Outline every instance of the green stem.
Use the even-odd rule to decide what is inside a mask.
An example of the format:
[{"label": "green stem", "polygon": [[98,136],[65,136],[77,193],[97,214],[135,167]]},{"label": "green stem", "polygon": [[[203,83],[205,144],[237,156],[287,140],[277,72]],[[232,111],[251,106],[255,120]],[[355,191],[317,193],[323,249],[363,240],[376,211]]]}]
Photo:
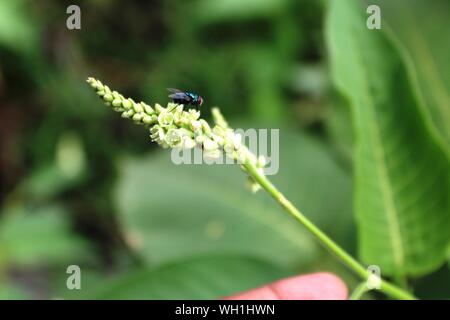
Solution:
[{"label": "green stem", "polygon": [[366,282],[363,282],[359,284],[358,285],[354,290],[351,295],[350,294],[349,300],[360,300],[365,293],[370,290],[367,287],[367,286]]},{"label": "green stem", "polygon": [[[249,175],[257,182],[292,216],[297,220],[316,237],[323,246],[338,257],[341,261],[363,280],[367,280],[370,274],[363,265],[356,260],[317,227],[307,218],[288,200],[284,196],[267,178],[265,175],[259,173],[254,164],[249,161],[243,164]],[[380,290],[393,298],[405,300],[416,299],[415,297],[406,291],[382,279]]]}]

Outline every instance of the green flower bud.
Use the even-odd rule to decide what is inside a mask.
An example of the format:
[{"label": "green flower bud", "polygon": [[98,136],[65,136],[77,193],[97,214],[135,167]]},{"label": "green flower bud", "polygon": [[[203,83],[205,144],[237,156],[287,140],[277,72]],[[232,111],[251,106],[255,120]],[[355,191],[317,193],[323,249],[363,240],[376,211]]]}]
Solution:
[{"label": "green flower bud", "polygon": [[112,96],[115,98],[113,99],[117,99],[121,100],[122,98],[120,94],[116,91],[114,91],[116,90],[112,91]]},{"label": "green flower bud", "polygon": [[225,120],[218,108],[212,108],[212,114],[214,122],[219,126],[225,129],[228,128],[228,124]]},{"label": "green flower bud", "polygon": [[122,118],[129,118],[133,116],[135,114],[130,110],[126,111],[125,111],[121,114]]},{"label": "green flower bud", "polygon": [[100,82],[95,79],[91,77],[90,77],[86,80],[90,85],[91,87],[97,90],[98,86],[98,82]]},{"label": "green flower bud", "polygon": [[133,101],[133,109],[134,109],[136,113],[143,113],[144,111],[144,109],[141,104],[139,104]]},{"label": "green flower bud", "polygon": [[123,108],[127,110],[131,108],[132,106],[132,101],[131,101],[128,99],[124,99],[122,102],[122,104]]},{"label": "green flower bud", "polygon": [[96,89],[99,91],[102,90],[103,92],[104,88],[104,86],[100,81],[96,81],[98,82],[94,85],[96,85]]},{"label": "green flower bud", "polygon": [[112,93],[110,89],[107,85],[105,85],[103,86],[103,90],[104,90],[106,94],[111,94]]},{"label": "green flower bud", "polygon": [[213,132],[214,134],[219,136],[221,137],[225,137],[226,135],[226,130],[220,126],[216,125],[215,127],[214,125]]},{"label": "green flower bud", "polygon": [[142,122],[145,124],[151,124],[153,123],[152,118],[150,115],[146,114],[145,114],[142,119]]},{"label": "green flower bud", "polygon": [[158,114],[159,114],[165,111],[165,107],[164,109],[161,105],[158,104],[155,104],[155,109]]},{"label": "green flower bud", "polygon": [[152,115],[154,112],[155,114],[155,112],[152,107],[147,104],[143,102],[140,102],[141,105],[144,109],[145,113],[149,114],[147,115]]},{"label": "green flower bud", "polygon": [[112,105],[115,107],[121,107],[122,105],[122,100],[121,100],[117,98],[116,98],[112,101]]},{"label": "green flower bud", "polygon": [[212,131],[209,125],[204,119],[200,119],[199,121],[204,132],[208,135],[210,135]]},{"label": "green flower bud", "polygon": [[133,120],[134,121],[139,123],[143,118],[143,114],[141,113],[137,113],[135,114],[134,114],[132,118]]}]

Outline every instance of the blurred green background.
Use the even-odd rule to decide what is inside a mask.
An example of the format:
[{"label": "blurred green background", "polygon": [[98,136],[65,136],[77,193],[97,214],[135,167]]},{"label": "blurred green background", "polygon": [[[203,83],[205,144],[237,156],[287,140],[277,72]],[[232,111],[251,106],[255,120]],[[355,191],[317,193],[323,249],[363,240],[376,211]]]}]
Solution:
[{"label": "blurred green background", "polygon": [[[140,298],[215,298],[251,288],[285,276],[316,271],[334,271],[352,288],[357,280],[262,192],[252,196],[245,187],[245,177],[238,168],[231,166],[174,166],[170,160],[170,154],[151,143],[147,132],[120,117],[102,104],[84,81],[89,76],[95,77],[127,96],[153,104],[167,102],[167,86],[199,92],[206,101],[201,114],[209,119],[209,108],[218,105],[232,126],[244,128],[255,127],[280,128],[280,171],[272,180],[308,217],[353,255],[358,256],[358,230],[354,216],[354,132],[348,98],[333,85],[330,64],[330,38],[339,28],[339,23],[328,18],[332,1],[276,0],[115,1],[111,0],[78,1],[81,11],[81,30],[68,30],[66,9],[73,1],[0,0],[0,298]],[[441,150],[448,149],[449,103],[449,39],[440,38],[448,27],[450,12],[446,1],[433,1],[433,6],[424,1],[382,1],[383,31],[370,31],[362,25],[364,32],[378,32],[390,42],[404,69],[401,74],[404,78],[418,73],[419,82],[406,89],[423,98],[425,113],[430,112],[442,137]],[[450,298],[450,272],[440,257],[439,263],[408,282],[419,296],[425,298]],[[81,290],[68,290],[66,267],[77,264],[82,269]],[[422,26],[420,36],[413,28],[419,13]],[[443,77],[436,80],[430,66],[435,66]],[[361,15],[366,18],[365,6],[360,6]]]}]

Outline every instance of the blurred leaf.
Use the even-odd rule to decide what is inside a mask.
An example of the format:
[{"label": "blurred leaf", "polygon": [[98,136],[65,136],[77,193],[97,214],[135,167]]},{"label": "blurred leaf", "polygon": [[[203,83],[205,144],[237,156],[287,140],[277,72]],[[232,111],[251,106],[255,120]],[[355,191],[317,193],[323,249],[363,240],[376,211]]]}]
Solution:
[{"label": "blurred leaf", "polygon": [[0,283],[0,300],[15,300],[26,299],[30,299],[30,297],[21,289],[9,283]]},{"label": "blurred leaf", "polygon": [[25,9],[30,3],[27,1],[15,0],[17,1],[0,0],[0,46],[4,46],[16,50],[23,51],[27,51],[32,49],[37,37],[35,25],[28,15]]},{"label": "blurred leaf", "polygon": [[[60,168],[55,165],[51,165],[33,172],[31,176],[25,179],[20,187],[22,192],[30,199],[37,199],[41,201],[51,198],[70,188],[80,182],[80,177],[74,178],[67,176]],[[45,185],[45,188],[41,187]]]},{"label": "blurred leaf", "polygon": [[353,151],[353,135],[351,123],[351,110],[348,109],[347,101],[337,94],[333,94],[333,99],[329,103],[325,125],[326,125],[327,133],[330,137],[330,139],[344,162],[348,165],[352,163]]},{"label": "blurred leaf", "polygon": [[55,161],[42,168],[31,171],[31,175],[22,181],[17,191],[24,194],[27,200],[34,200],[43,201],[52,198],[73,187],[78,185],[86,179],[88,169],[86,163],[84,148],[79,135],[72,132],[65,132],[59,137],[56,148]]},{"label": "blurred leaf", "polygon": [[286,7],[287,1],[285,0],[267,0],[263,1],[255,0],[221,0],[211,1],[203,0],[198,2],[196,9],[196,13],[198,13],[198,17],[201,21],[210,23],[213,22],[218,22],[226,20],[230,21],[231,20],[267,17],[273,16],[281,11]]},{"label": "blurred leaf", "polygon": [[260,286],[287,275],[279,269],[262,261],[244,257],[228,256],[210,256],[181,261],[156,268],[145,269],[127,273],[101,285],[95,289],[85,286],[80,294],[82,298],[93,299],[215,299]]},{"label": "blurred leaf", "polygon": [[[309,264],[315,255],[317,248],[312,239],[296,221],[292,219],[264,192],[253,195],[245,189],[245,176],[237,165],[173,165],[169,159],[169,151],[140,160],[125,160],[122,165],[122,172],[116,194],[122,226],[130,244],[151,262],[158,263],[202,253],[236,253],[256,256],[275,263],[289,266]],[[337,234],[345,230],[351,213],[350,182],[347,176],[338,168],[324,148],[313,139],[298,135],[290,135],[284,130],[280,144],[280,173],[273,179],[296,202],[301,202],[301,207],[313,219]]]},{"label": "blurred leaf", "polygon": [[384,274],[407,275],[420,275],[435,269],[444,262],[450,236],[449,183],[449,159],[433,138],[426,124],[407,78],[407,74],[398,54],[382,33],[366,29],[365,11],[359,3],[352,1],[334,1],[331,5],[328,23],[328,40],[331,52],[332,72],[336,86],[349,100],[352,107],[355,137],[355,171],[356,181],[355,206],[360,238],[360,253],[366,263],[379,265]]},{"label": "blurred leaf", "polygon": [[67,213],[62,207],[56,206],[52,206],[29,211],[21,209],[12,209],[8,210],[4,213],[0,222],[0,247],[1,265],[15,264],[23,266],[27,266],[36,264],[41,265],[48,265],[60,263],[79,261],[83,255],[85,243],[71,231],[67,219]]},{"label": "blurred leaf", "polygon": [[450,149],[450,42],[448,32],[442,32],[447,29],[450,18],[450,2],[446,0],[436,0],[431,4],[425,1],[411,0],[398,0],[394,1],[376,0],[369,3],[380,5],[383,22],[387,31],[397,41],[406,60],[414,81],[418,81],[418,88],[426,104],[425,110],[430,114],[433,122]]},{"label": "blurred leaf", "polygon": [[[269,177],[272,181],[284,194],[289,199],[307,216],[336,241],[348,250],[352,250],[354,230],[352,211],[352,184],[350,175],[337,161],[327,145],[320,140],[305,134],[301,134],[281,128],[280,133],[279,153],[280,165],[279,172],[275,175]],[[267,196],[264,192],[260,192],[260,201],[269,205],[275,205],[273,199]],[[283,215],[287,214],[278,208],[277,213]]]},{"label": "blurred leaf", "polygon": [[273,124],[282,119],[285,113],[284,102],[280,91],[279,82],[283,69],[283,65],[276,53],[274,53],[272,48],[265,48],[256,46],[250,49],[245,54],[245,67],[248,71],[247,80],[247,85],[249,92],[249,109],[251,110],[253,119],[272,121]]}]

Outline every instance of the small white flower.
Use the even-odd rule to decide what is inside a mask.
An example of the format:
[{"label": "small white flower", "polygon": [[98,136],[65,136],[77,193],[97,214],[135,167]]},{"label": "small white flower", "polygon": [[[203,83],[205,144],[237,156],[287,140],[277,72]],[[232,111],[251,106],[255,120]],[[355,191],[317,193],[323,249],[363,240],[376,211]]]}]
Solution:
[{"label": "small white flower", "polygon": [[176,129],[169,129],[164,139],[167,144],[171,147],[177,147],[181,145],[183,141],[183,134],[180,130]]},{"label": "small white flower", "polygon": [[162,143],[160,142],[164,141],[165,133],[164,129],[158,125],[154,125],[150,130],[151,135],[150,136],[152,140],[157,142],[158,143]]},{"label": "small white flower", "polygon": [[205,139],[203,142],[203,146],[204,150],[208,150],[209,151],[218,149],[218,143],[210,139]]},{"label": "small white flower", "polygon": [[261,154],[258,158],[257,162],[257,166],[261,168],[265,166],[267,162],[266,163],[266,158],[262,155]]},{"label": "small white flower", "polygon": [[242,137],[240,134],[234,134],[233,141],[233,142],[235,149],[239,149],[241,147],[241,143]]},{"label": "small white flower", "polygon": [[223,146],[225,142],[225,141],[221,136],[217,135],[213,135],[213,137],[214,141],[215,141],[221,146]]},{"label": "small white flower", "polygon": [[201,123],[198,121],[192,121],[191,123],[191,127],[194,132],[199,131],[200,128],[201,130]]},{"label": "small white flower", "polygon": [[197,135],[196,137],[195,135],[195,140],[197,144],[202,145],[204,141],[206,138],[205,136],[201,135]]},{"label": "small white flower", "polygon": [[248,177],[247,182],[247,188],[253,193],[255,193],[261,189],[261,186],[250,177]]},{"label": "small white flower", "polygon": [[203,157],[211,159],[218,159],[221,155],[221,151],[219,149],[207,150],[205,149],[203,152]]},{"label": "small white flower", "polygon": [[214,125],[213,132],[214,134],[221,137],[226,137],[226,130],[223,128],[217,125],[215,127]]},{"label": "small white flower", "polygon": [[183,148],[187,149],[191,149],[195,147],[196,144],[194,140],[191,138],[187,136],[185,136],[183,140]]},{"label": "small white flower", "polygon": [[167,127],[171,125],[172,125],[174,117],[173,113],[168,112],[164,110],[164,111],[159,114],[158,119],[158,123],[163,127]]},{"label": "small white flower", "polygon": [[194,120],[198,120],[200,116],[200,111],[193,109],[189,109],[188,114],[189,119]]}]

